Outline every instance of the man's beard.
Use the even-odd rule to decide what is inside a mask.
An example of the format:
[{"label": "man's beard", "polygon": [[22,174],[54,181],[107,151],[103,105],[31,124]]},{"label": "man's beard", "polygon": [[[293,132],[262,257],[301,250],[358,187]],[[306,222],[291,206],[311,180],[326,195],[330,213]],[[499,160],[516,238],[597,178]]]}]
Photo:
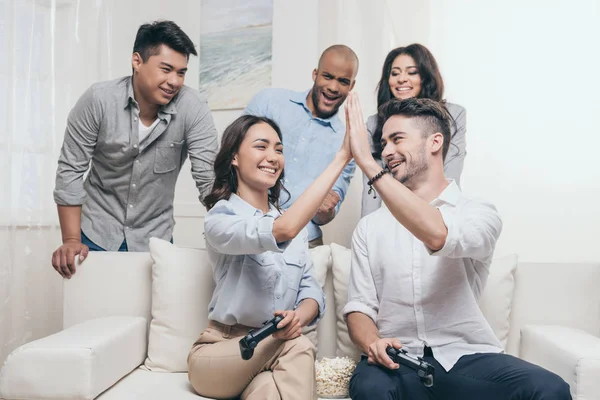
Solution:
[{"label": "man's beard", "polygon": [[323,119],[327,119],[331,117],[336,114],[342,102],[340,102],[335,106],[334,107],[331,112],[325,113],[320,110],[319,106],[320,98],[319,93],[321,92],[317,87],[313,86],[311,93],[312,101],[315,108],[315,112],[319,118]]},{"label": "man's beard", "polygon": [[405,158],[406,169],[403,175],[397,178],[398,181],[404,185],[409,188],[415,184],[418,178],[422,175],[428,170],[429,166],[426,159],[425,143],[421,148],[418,153],[418,158],[412,157],[412,154],[408,153],[408,157]]}]

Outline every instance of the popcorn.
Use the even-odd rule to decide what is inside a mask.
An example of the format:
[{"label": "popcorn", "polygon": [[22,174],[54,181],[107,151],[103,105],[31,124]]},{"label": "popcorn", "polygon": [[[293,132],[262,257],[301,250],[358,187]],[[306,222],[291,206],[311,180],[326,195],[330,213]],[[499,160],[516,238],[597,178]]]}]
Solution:
[{"label": "popcorn", "polygon": [[349,390],[349,382],[356,366],[355,361],[348,357],[337,357],[335,358],[325,358],[315,361],[316,377],[316,386],[318,396],[324,398],[347,398]]}]

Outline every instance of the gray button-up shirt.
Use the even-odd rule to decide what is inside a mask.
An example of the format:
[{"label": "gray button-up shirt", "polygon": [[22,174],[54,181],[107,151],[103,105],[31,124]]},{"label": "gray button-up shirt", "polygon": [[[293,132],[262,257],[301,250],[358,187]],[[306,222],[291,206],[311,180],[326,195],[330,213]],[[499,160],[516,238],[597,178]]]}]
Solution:
[{"label": "gray button-up shirt", "polygon": [[208,213],[205,219],[205,233],[208,254],[211,260],[216,287],[209,305],[209,319],[229,325],[240,324],[255,327],[272,318],[274,311],[294,309],[306,298],[313,298],[319,305],[319,315],[310,324],[315,324],[325,311],[325,296],[314,275],[314,269],[308,247],[307,230],[303,229],[299,235],[290,241],[277,244],[272,232],[275,219],[281,215],[274,207],[266,214],[252,206],[233,193],[228,200],[220,200]]},{"label": "gray button-up shirt", "polygon": [[[148,136],[139,143],[139,106],[134,98],[132,77],[125,77],[116,80],[94,84],[83,94],[69,114],[63,146],[59,157],[54,198],[57,205],[82,205],[81,229],[94,243],[107,250],[117,250],[125,238],[129,251],[147,251],[149,236],[171,240],[174,225],[173,210],[174,189],[181,166],[189,154],[193,176],[202,199],[211,190],[214,178],[213,165],[218,147],[217,134],[206,100],[196,91],[184,85],[170,103],[160,108],[158,114],[160,121]],[[84,174],[91,165],[91,169],[84,183]]]}]

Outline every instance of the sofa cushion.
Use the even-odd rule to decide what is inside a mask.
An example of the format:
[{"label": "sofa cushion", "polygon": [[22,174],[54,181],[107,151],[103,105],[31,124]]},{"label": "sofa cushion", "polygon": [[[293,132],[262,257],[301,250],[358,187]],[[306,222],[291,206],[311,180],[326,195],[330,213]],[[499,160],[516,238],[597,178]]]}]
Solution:
[{"label": "sofa cushion", "polygon": [[515,283],[515,274],[519,257],[515,254],[495,258],[492,262],[486,286],[479,300],[479,305],[482,312],[496,336],[505,348],[507,344],[510,330],[510,317],[512,306]]},{"label": "sofa cushion", "polygon": [[[493,331],[504,347],[506,347],[510,325],[510,316],[514,287],[514,279],[517,263],[517,255],[511,255],[494,259],[491,265],[488,280],[479,302],[482,311]],[[360,356],[360,352],[354,345],[350,339],[342,311],[347,301],[347,292],[351,263],[351,249],[335,244],[331,244],[334,293],[336,305],[337,349],[336,356],[346,356],[356,359]]]},{"label": "sofa cushion", "polygon": [[144,366],[152,371],[169,372],[187,372],[187,357],[193,344],[208,324],[208,307],[214,288],[214,282],[208,255],[206,250],[181,248],[161,239],[150,238],[150,254],[154,262],[152,269],[152,303],[151,307],[152,319],[150,323],[148,353]]},{"label": "sofa cushion", "polygon": [[347,356],[356,361],[360,360],[361,351],[354,345],[350,338],[344,316],[342,312],[347,302],[348,296],[348,287],[351,263],[351,251],[346,247],[332,243],[331,245],[332,261],[333,283],[335,302],[336,326],[336,356],[340,357]]},{"label": "sofa cushion", "polygon": [[[331,251],[328,245],[316,247],[310,250],[311,257],[314,268],[314,274],[317,281],[321,288],[324,288],[328,269],[331,263]],[[312,326],[303,327],[303,333],[318,349],[317,324]],[[326,311],[331,304],[326,302]]]}]

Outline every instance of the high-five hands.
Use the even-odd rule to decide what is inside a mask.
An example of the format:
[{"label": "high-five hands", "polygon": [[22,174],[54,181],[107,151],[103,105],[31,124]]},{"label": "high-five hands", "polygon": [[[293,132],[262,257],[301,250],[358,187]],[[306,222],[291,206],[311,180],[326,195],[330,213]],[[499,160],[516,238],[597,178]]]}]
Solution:
[{"label": "high-five hands", "polygon": [[366,127],[363,117],[359,99],[357,93],[353,92],[348,95],[345,108],[346,114],[346,134],[349,138],[351,152],[356,162],[361,168],[367,162],[373,160]]}]

